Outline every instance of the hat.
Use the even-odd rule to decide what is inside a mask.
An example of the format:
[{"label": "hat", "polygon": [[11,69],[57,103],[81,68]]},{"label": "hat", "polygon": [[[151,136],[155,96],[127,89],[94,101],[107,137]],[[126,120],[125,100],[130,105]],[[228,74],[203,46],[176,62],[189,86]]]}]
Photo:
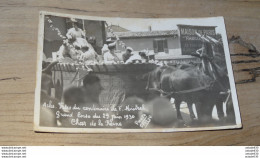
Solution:
[{"label": "hat", "polygon": [[106,44],[109,44],[114,42],[115,41],[110,38],[107,38],[106,40]]},{"label": "hat", "polygon": [[114,49],[116,46],[116,42],[114,42],[109,44],[108,45],[109,50],[110,49]]},{"label": "hat", "polygon": [[75,23],[79,22],[74,18],[70,18],[70,21]]},{"label": "hat", "polygon": [[107,38],[106,41],[107,42],[111,42],[113,40],[111,38]]},{"label": "hat", "polygon": [[131,50],[129,51],[133,52],[133,49],[131,47],[127,47],[126,50]]}]

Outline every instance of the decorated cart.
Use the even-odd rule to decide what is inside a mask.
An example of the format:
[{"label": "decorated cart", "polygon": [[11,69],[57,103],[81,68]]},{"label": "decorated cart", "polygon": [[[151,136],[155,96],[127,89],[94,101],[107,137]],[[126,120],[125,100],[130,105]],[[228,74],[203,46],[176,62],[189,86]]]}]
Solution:
[{"label": "decorated cart", "polygon": [[149,93],[145,89],[146,81],[138,79],[138,75],[139,76],[153,70],[158,66],[155,64],[148,63],[144,64],[131,64],[127,65],[125,64],[103,65],[87,65],[92,71],[86,69],[80,65],[68,63],[59,63],[54,66],[52,71],[55,91],[55,97],[62,101],[62,95],[64,91],[69,87],[74,86],[78,86],[78,87],[83,85],[83,78],[90,73],[95,74],[100,80],[101,85],[104,89],[100,95],[99,100],[101,105],[106,106],[113,105],[121,103],[124,98],[131,96],[137,96],[143,98]]}]

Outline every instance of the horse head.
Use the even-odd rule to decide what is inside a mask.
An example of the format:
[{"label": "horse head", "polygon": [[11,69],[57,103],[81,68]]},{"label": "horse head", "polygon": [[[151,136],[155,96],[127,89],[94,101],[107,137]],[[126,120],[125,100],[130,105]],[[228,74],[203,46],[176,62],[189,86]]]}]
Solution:
[{"label": "horse head", "polygon": [[162,67],[158,67],[154,70],[148,73],[147,83],[146,86],[146,90],[153,90],[157,91],[161,89],[161,83],[160,85],[161,80],[160,82],[162,72],[164,71],[166,67],[164,66]]}]

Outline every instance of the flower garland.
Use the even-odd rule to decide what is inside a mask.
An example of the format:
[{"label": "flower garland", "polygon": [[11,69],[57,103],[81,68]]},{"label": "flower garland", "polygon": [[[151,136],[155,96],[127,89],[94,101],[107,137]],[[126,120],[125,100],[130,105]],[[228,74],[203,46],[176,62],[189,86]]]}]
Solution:
[{"label": "flower garland", "polygon": [[[59,28],[54,27],[53,22],[50,18],[51,17],[46,16],[46,18],[49,24],[49,28],[50,27],[52,31],[56,31],[58,36],[64,40],[67,39],[66,37],[62,35],[61,30],[60,32]],[[114,37],[115,37],[118,42],[118,43],[122,48],[126,49],[126,46],[124,42],[119,39],[121,38],[117,37],[119,36],[115,34],[110,25],[109,27],[107,23],[104,23],[107,25],[108,29],[108,30],[113,36]],[[65,41],[67,46],[70,45],[67,41]]]},{"label": "flower garland", "polygon": [[[75,52],[77,52],[76,48],[71,44],[68,41],[67,37],[62,35],[60,30],[59,29],[59,28],[54,27],[53,22],[50,18],[51,17],[46,16],[46,18],[50,26],[48,27],[50,27],[52,31],[56,31],[58,36],[63,39],[64,44],[69,47]],[[81,60],[79,55],[78,58],[76,61],[76,63],[78,66],[76,69],[76,74],[73,80],[72,79],[72,83],[74,81],[76,76],[80,69],[86,70],[89,71],[94,71],[86,65],[85,65],[84,61]],[[62,65],[65,67],[66,63],[63,63]],[[62,64],[61,63],[60,61],[59,64]]]},{"label": "flower garland", "polygon": [[120,39],[118,36],[118,35],[115,34],[111,27],[113,25],[109,26],[107,25],[109,24],[105,23],[107,27],[107,29],[113,36],[114,37],[115,37],[118,42],[118,43],[122,48],[126,49],[127,47],[125,43],[121,40]]},{"label": "flower garland", "polygon": [[60,32],[59,28],[54,27],[53,22],[50,18],[51,17],[46,16],[46,18],[49,24],[49,28],[50,27],[52,31],[56,31],[58,36],[63,39],[63,41],[66,46],[70,47],[70,50],[71,48],[74,52],[77,51],[73,45],[69,43],[66,36],[62,35],[61,30]]},{"label": "flower garland", "polygon": [[51,17],[46,16],[46,18],[49,24],[50,24],[49,28],[50,27],[52,31],[57,31],[57,34],[60,38],[65,39],[66,39],[66,37],[62,35],[60,30],[59,29],[59,28],[54,27],[53,22],[50,18]]}]

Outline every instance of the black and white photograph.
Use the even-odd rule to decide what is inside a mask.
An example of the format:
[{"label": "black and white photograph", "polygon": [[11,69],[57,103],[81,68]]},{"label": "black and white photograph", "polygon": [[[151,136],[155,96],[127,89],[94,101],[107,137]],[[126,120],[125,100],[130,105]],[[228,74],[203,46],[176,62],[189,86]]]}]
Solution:
[{"label": "black and white photograph", "polygon": [[242,127],[240,114],[227,39],[225,25],[223,17],[177,19],[172,18],[152,19],[84,16],[46,12],[40,12],[39,21],[37,65],[37,73],[34,115],[34,130],[38,132],[96,133],[147,132],[169,132],[207,130],[233,129]]}]

